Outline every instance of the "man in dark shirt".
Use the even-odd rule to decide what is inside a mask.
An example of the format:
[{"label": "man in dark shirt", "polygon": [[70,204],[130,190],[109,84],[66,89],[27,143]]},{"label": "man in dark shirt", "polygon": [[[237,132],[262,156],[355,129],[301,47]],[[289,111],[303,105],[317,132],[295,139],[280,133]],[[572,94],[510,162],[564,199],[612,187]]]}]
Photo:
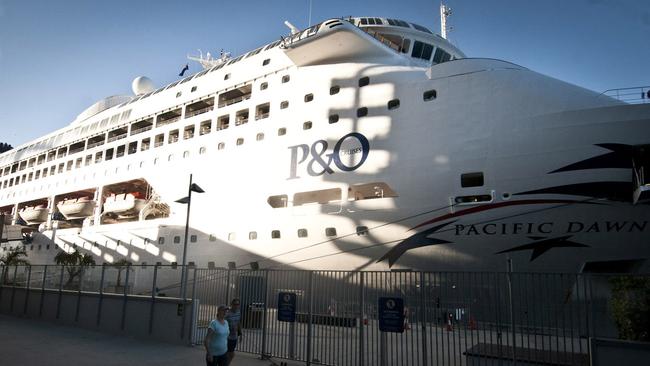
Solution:
[{"label": "man in dark shirt", "polygon": [[237,344],[238,339],[242,334],[241,326],[240,321],[241,321],[240,302],[239,298],[234,298],[231,302],[229,311],[226,314],[225,318],[228,322],[230,330],[228,338],[228,350],[227,354],[228,358],[228,364],[230,364],[235,356],[234,352]]}]

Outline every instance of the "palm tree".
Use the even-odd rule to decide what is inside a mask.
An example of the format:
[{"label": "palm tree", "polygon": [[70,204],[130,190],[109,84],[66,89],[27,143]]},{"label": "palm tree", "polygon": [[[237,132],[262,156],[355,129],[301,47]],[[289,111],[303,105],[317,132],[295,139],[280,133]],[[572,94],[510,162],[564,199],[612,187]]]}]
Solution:
[{"label": "palm tree", "polygon": [[71,253],[68,253],[64,251],[59,251],[54,258],[56,264],[65,266],[68,273],[68,279],[65,285],[66,289],[70,287],[74,279],[79,276],[83,272],[85,268],[95,264],[96,263],[94,259],[91,255],[87,254],[82,255],[79,251],[75,249],[75,251]]},{"label": "palm tree", "polygon": [[2,283],[7,283],[8,266],[29,265],[29,260],[22,258],[28,256],[24,247],[20,246],[21,247],[10,248],[8,252],[0,258],[0,264],[3,265],[2,279]]}]

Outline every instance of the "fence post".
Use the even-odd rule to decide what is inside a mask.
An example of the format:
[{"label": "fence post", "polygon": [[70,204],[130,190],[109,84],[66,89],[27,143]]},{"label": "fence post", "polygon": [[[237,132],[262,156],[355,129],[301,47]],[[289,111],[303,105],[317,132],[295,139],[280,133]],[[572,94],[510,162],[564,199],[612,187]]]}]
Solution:
[{"label": "fence post", "polygon": [[131,264],[127,264],[126,268],[125,285],[124,284],[123,299],[122,313],[121,324],[121,330],[125,330],[126,314],[128,299],[129,277],[131,269]]},{"label": "fence post", "polygon": [[306,366],[311,366],[312,341],[311,343],[312,337],[312,326],[313,304],[313,271],[309,271],[309,293],[308,316],[307,341],[306,359],[307,358],[306,362]]},{"label": "fence post", "polygon": [[59,282],[59,287],[57,305],[56,319],[59,319],[60,315],[60,310],[62,298],[63,277],[64,275],[65,265],[61,265],[61,268]]},{"label": "fence post", "polygon": [[422,335],[421,339],[422,343],[422,362],[424,366],[428,365],[427,339],[427,312],[425,290],[425,276],[424,272],[420,272],[420,287],[419,285],[420,293],[420,306],[421,320],[420,318]]},{"label": "fence post", "polygon": [[509,310],[509,316],[511,325],[512,347],[512,364],[516,366],[516,338],[515,333],[516,331],[514,319],[514,300],[512,290],[512,284],[513,272],[512,261],[509,257],[507,261],[508,266],[508,270],[507,274],[508,284]]},{"label": "fence post", "polygon": [[158,269],[158,265],[154,265],[154,272],[152,284],[151,297],[150,315],[149,324],[149,334],[152,334],[153,328],[154,315],[154,311],[156,296],[157,273]]},{"label": "fence post", "polygon": [[186,275],[187,268],[184,267],[182,268],[183,272],[182,271],[181,287],[182,289],[186,289],[181,293],[181,305],[180,303],[182,310],[182,319],[180,330],[180,339],[183,339],[185,335],[185,329],[186,311],[187,313],[186,304],[186,295],[184,292],[186,291],[188,279],[189,276]]},{"label": "fence post", "polygon": [[229,304],[230,302],[230,290],[231,274],[231,270],[229,267],[227,271],[227,275],[226,294],[226,304]]},{"label": "fence post", "polygon": [[103,292],[105,276],[105,272],[106,266],[104,262],[102,265],[102,269],[100,281],[99,296],[99,300],[97,314],[97,318],[96,325],[99,326],[101,318],[102,307],[103,303]]},{"label": "fence post", "polygon": [[364,285],[365,279],[364,272],[360,270],[359,275],[360,275],[359,286],[360,287],[359,294],[360,318],[359,325],[360,323],[359,334],[359,365],[362,366],[366,363],[364,359],[365,354],[364,350],[365,342],[365,302]]},{"label": "fence post", "polygon": [[47,276],[47,271],[48,265],[45,265],[44,268],[42,280],[41,293],[39,307],[39,317],[42,317],[42,313],[44,302],[44,293],[46,284]]},{"label": "fence post", "polygon": [[14,267],[14,271],[12,283],[12,290],[10,302],[10,313],[13,313],[14,303],[15,294],[16,286],[16,281],[18,265],[17,265],[15,266]]},{"label": "fence post", "polygon": [[84,267],[81,267],[81,271],[79,277],[79,287],[77,293],[78,297],[77,298],[77,303],[75,317],[75,322],[78,322],[79,313],[80,309],[81,297],[81,293],[83,280],[83,276],[85,271]]},{"label": "fence post", "polygon": [[261,357],[263,360],[266,354],[267,320],[267,311],[268,307],[267,303],[268,299],[268,278],[269,270],[265,268],[264,287],[264,311],[263,315],[262,334]]},{"label": "fence post", "polygon": [[196,295],[195,290],[196,292],[197,269],[198,268],[194,267],[193,283],[192,292],[192,296],[191,309],[189,325],[190,329],[189,345],[192,346],[196,333],[196,329],[194,326],[194,316],[195,311],[198,311],[198,306],[196,306]]},{"label": "fence post", "polygon": [[25,298],[24,305],[23,314],[26,315],[27,313],[28,304],[30,291],[30,284],[31,280],[32,266],[28,264],[28,270],[29,268],[27,280],[25,288],[26,288]]}]

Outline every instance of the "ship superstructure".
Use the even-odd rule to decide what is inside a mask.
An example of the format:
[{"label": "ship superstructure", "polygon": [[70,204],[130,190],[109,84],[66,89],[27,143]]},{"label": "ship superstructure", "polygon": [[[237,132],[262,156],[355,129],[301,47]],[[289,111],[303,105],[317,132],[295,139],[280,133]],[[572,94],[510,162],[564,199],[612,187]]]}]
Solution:
[{"label": "ship superstructure", "polygon": [[646,267],[650,213],[643,169],[647,165],[650,134],[641,128],[650,118],[649,105],[629,105],[503,61],[469,58],[445,39],[422,26],[396,19],[366,17],[328,20],[234,58],[203,62],[204,70],[155,90],[143,86],[135,96],[114,96],[92,105],[67,127],[0,155],[0,209],[8,226],[20,227],[28,243],[8,242],[2,248],[26,245],[31,263],[50,263],[58,250],[92,252],[102,263],[124,258],[136,263],[180,263],[186,206],[175,202],[186,194],[189,175],[206,191],[192,202],[187,262],[203,266],[247,265],[254,262],[264,267],[367,269],[501,269],[506,257],[530,270],[579,271],[601,263],[627,271]]}]

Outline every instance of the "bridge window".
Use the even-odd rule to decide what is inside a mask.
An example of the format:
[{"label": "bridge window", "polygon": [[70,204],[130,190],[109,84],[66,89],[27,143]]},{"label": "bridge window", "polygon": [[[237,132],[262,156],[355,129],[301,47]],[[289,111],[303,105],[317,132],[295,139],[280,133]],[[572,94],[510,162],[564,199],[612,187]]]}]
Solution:
[{"label": "bridge window", "polygon": [[359,79],[358,84],[359,87],[363,87],[369,85],[370,81],[369,77],[366,76]]},{"label": "bridge window", "polygon": [[440,63],[448,61],[451,59],[451,55],[444,50],[438,47],[435,52],[433,59],[434,64],[435,63]]},{"label": "bridge window", "polygon": [[330,202],[339,201],[341,200],[341,188],[334,188],[332,189],[319,190],[303,192],[295,193],[293,199],[293,206],[299,206],[309,204],[325,204]]},{"label": "bridge window", "polygon": [[411,54],[412,57],[426,60],[430,60],[432,52],[433,52],[433,46],[427,43],[424,43],[419,41],[415,41],[414,44]]},{"label": "bridge window", "polygon": [[268,204],[273,208],[283,208],[288,206],[288,197],[285,193],[284,195],[281,195],[269,196],[267,200]]}]

